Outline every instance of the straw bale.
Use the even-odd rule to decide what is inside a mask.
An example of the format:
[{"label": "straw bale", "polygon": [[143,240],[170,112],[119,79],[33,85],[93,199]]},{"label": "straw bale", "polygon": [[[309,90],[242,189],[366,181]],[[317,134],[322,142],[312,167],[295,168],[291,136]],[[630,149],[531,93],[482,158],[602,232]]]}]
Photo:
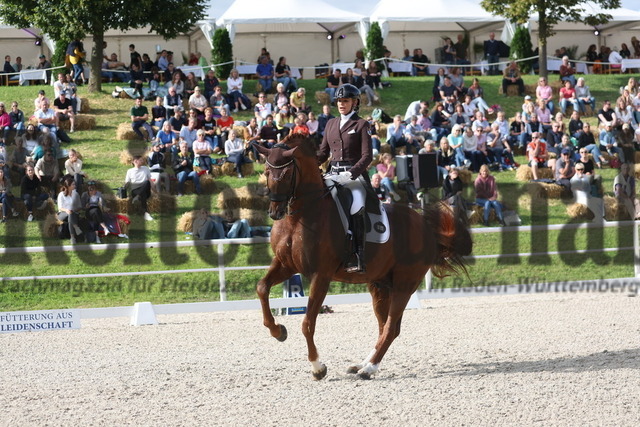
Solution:
[{"label": "straw bale", "polygon": [[627,210],[624,205],[620,203],[616,198],[608,195],[605,195],[603,199],[604,203],[605,213],[605,219],[609,221],[622,220],[627,220],[631,219]]},{"label": "straw bale", "polygon": [[315,98],[319,104],[324,105],[329,105],[330,103],[330,98],[329,94],[323,91],[316,91],[315,94]]},{"label": "straw bale", "polygon": [[470,170],[463,168],[458,168],[459,174],[458,172],[459,177],[463,183],[463,184],[468,185],[472,183],[473,182],[473,178],[472,173]]},{"label": "straw bale", "polygon": [[247,209],[242,208],[238,209],[224,209],[223,216],[229,221],[235,221],[241,219],[246,219],[249,223],[250,226],[263,226],[268,224],[266,212],[265,210]]},{"label": "straw bale", "polygon": [[532,182],[527,184],[527,189],[532,198],[532,203],[540,202],[540,199],[559,199],[565,191],[565,188],[557,184],[552,184],[537,182]]},{"label": "straw bale", "polygon": [[192,228],[193,222],[196,216],[197,210],[186,212],[179,218],[177,225],[177,230],[181,232],[191,232]]},{"label": "straw bale", "polygon": [[221,169],[221,173],[224,175],[229,176],[235,176],[236,172],[235,171],[235,164],[231,162],[226,162],[222,165]]},{"label": "straw bale", "polygon": [[[473,213],[472,213],[468,219],[470,225],[478,224],[482,223],[483,219],[484,211],[484,207],[474,204],[471,209]],[[489,221],[496,221],[497,218],[494,209],[491,209],[489,217]]]},{"label": "straw bale", "polygon": [[[96,128],[96,119],[94,115],[78,114],[75,118],[75,130],[91,130]],[[60,126],[62,129],[67,131],[70,130],[70,123],[69,119],[64,121],[60,121]]]},{"label": "straw bale", "polygon": [[586,205],[578,203],[574,203],[567,206],[566,211],[569,218],[574,219],[578,219],[593,220],[595,217],[594,213],[589,209]]},{"label": "straw bale", "polygon": [[[37,201],[34,207],[33,214],[35,219],[45,219],[47,215],[56,213],[56,209],[54,201],[51,197],[45,201],[45,207],[42,209],[37,209]],[[26,215],[26,208],[25,213]]]},{"label": "straw bale", "polygon": [[171,212],[175,212],[176,206],[175,196],[171,194],[163,193],[153,193],[151,197],[147,200],[148,210],[150,213]]},{"label": "straw bale", "polygon": [[[532,171],[530,166],[523,164],[516,171],[516,181],[526,182],[531,181],[533,177]],[[553,179],[553,171],[549,168],[538,168],[538,174],[539,178],[544,179]]]},{"label": "straw bale", "polygon": [[[133,130],[129,121],[124,123],[120,123],[117,128],[116,133],[116,140],[139,140],[138,136]],[[143,135],[148,136],[145,128],[140,128]]]},{"label": "straw bale", "polygon": [[211,174],[205,174],[200,176],[200,181],[201,189],[204,194],[211,194],[215,192],[216,190],[216,186],[214,178]]},{"label": "straw bale", "polygon": [[43,229],[45,236],[52,238],[58,238],[58,226],[62,224],[63,222],[59,220],[55,214],[48,214],[44,220]]},{"label": "straw bale", "polygon": [[84,97],[80,97],[81,105],[81,107],[79,113],[84,114],[89,113],[91,109],[90,108],[90,104],[89,99]]},{"label": "straw bale", "polygon": [[265,186],[267,185],[267,178],[266,174],[262,173],[260,173],[258,179],[258,184]]},{"label": "straw bale", "polygon": [[128,166],[132,166],[133,157],[137,155],[142,156],[145,160],[145,164],[148,157],[148,153],[147,148],[143,147],[137,148],[132,147],[131,149],[121,151],[119,160],[121,164]]},{"label": "straw bale", "polygon": [[218,195],[217,205],[220,210],[244,208],[249,209],[266,210],[270,204],[268,198],[260,195],[263,191],[264,187],[256,184],[251,184],[247,186],[235,189],[227,188]]}]

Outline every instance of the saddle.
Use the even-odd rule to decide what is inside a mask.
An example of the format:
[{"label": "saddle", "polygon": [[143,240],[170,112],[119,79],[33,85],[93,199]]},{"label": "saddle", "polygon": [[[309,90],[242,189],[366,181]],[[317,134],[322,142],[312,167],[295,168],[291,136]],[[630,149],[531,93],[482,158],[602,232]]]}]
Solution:
[{"label": "saddle", "polygon": [[[386,211],[375,193],[365,185],[366,192],[365,205],[365,219],[366,241],[372,243],[384,243],[388,241],[390,233],[389,223]],[[325,178],[325,184],[330,190],[330,192],[336,204],[340,218],[346,234],[348,234],[350,229],[349,223],[351,215],[349,214],[352,201],[351,191],[347,188],[336,184],[331,178]]]}]

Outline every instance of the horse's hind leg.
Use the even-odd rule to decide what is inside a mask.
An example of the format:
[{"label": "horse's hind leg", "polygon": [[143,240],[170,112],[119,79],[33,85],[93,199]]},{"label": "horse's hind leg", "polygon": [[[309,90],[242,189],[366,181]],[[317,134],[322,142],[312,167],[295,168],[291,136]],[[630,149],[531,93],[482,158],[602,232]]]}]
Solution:
[{"label": "horse's hind leg", "polygon": [[261,303],[263,315],[263,323],[270,331],[271,335],[280,341],[285,341],[287,337],[287,331],[285,327],[276,323],[270,308],[269,299],[270,290],[274,285],[282,282],[292,276],[294,273],[285,267],[275,259],[270,266],[266,275],[258,282],[256,290]]},{"label": "horse's hind leg", "polygon": [[380,363],[393,341],[400,334],[400,327],[405,308],[414,290],[392,290],[389,295],[390,299],[387,317],[376,345],[376,349],[370,359],[358,372],[358,376],[363,379],[369,379],[378,371]]},{"label": "horse's hind leg", "polygon": [[376,351],[379,347],[385,324],[387,320],[388,316],[390,300],[390,289],[387,287],[379,287],[369,284],[369,290],[372,297],[372,303],[375,315],[378,322],[379,334],[377,343],[373,350],[367,355],[367,357],[358,364],[351,365],[347,369],[347,374],[357,374],[364,366],[370,362]]},{"label": "horse's hind leg", "polygon": [[306,339],[308,348],[308,359],[312,365],[312,372],[314,379],[318,380],[322,379],[326,376],[327,370],[326,366],[319,359],[319,355],[314,341],[314,337],[317,317],[328,290],[330,280],[325,278],[318,278],[317,275],[313,278],[312,276],[306,315],[302,323],[302,331]]}]

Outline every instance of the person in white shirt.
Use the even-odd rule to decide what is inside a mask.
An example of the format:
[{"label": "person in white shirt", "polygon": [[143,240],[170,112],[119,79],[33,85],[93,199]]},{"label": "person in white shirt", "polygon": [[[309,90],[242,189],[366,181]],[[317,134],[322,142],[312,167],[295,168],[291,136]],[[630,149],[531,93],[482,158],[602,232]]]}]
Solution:
[{"label": "person in white shirt", "polygon": [[225,143],[225,152],[227,155],[229,161],[235,163],[238,178],[243,178],[242,169],[242,164],[252,162],[248,158],[244,156],[245,146],[244,141],[236,136],[235,130],[231,129],[229,133],[229,137]]},{"label": "person in white shirt", "polygon": [[405,113],[404,118],[404,122],[406,123],[410,121],[412,115],[419,116],[422,108],[429,108],[428,102],[423,100],[418,100],[410,103]]},{"label": "person in white shirt", "polygon": [[125,187],[128,187],[130,191],[130,195],[133,203],[139,201],[144,212],[144,219],[151,222],[154,218],[149,214],[147,206],[147,201],[151,194],[151,173],[149,168],[143,165],[144,159],[140,156],[133,156],[133,167],[128,170],[125,179]]},{"label": "person in white shirt", "polygon": [[61,191],[58,195],[57,200],[57,205],[59,210],[57,214],[57,219],[68,225],[72,245],[76,243],[76,236],[81,235],[82,231],[78,224],[79,224],[79,217],[78,212],[82,209],[80,197],[76,191],[76,187],[75,182],[72,176],[66,175],[64,179]]}]

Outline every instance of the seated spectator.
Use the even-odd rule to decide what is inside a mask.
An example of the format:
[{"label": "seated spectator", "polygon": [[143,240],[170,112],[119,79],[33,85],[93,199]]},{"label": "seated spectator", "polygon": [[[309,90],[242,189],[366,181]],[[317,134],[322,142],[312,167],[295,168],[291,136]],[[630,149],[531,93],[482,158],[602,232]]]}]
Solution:
[{"label": "seated spectator", "polygon": [[274,69],[273,65],[269,63],[269,58],[265,55],[260,58],[259,63],[256,68],[256,76],[261,86],[264,93],[269,93],[272,89],[274,74]]},{"label": "seated spectator", "polygon": [[[451,116],[450,121],[452,125],[459,125],[463,127],[471,125],[470,117],[465,112],[463,104],[457,103],[455,106],[455,113]],[[466,97],[470,97],[468,94]]]},{"label": "seated spectator", "polygon": [[478,171],[481,164],[484,164],[485,159],[485,155],[479,148],[485,147],[486,152],[486,138],[479,138],[484,135],[481,128],[477,128],[475,131],[470,127],[466,127],[463,136],[463,144],[456,149],[456,165],[461,166],[470,167],[472,171]]},{"label": "seated spectator", "polygon": [[608,62],[610,67],[616,69],[614,68],[620,69],[621,67],[622,57],[619,52],[618,53],[617,47],[614,47],[609,54],[607,63]]},{"label": "seated spectator", "polygon": [[[309,111],[308,115],[308,119],[306,125],[309,131],[309,135],[314,138],[319,139],[318,131],[319,123],[313,111]],[[375,129],[373,125],[373,120],[370,116],[366,119],[370,124],[372,143],[373,147],[379,151],[380,146],[380,142]],[[377,139],[377,149],[376,146],[376,142],[373,141]]]},{"label": "seated spectator", "polygon": [[439,87],[440,99],[446,99],[450,97],[458,98],[460,94],[457,88],[453,84],[450,76],[446,75],[444,78],[444,84]]},{"label": "seated spectator", "polygon": [[548,132],[552,127],[552,112],[547,106],[543,100],[538,100],[538,105],[536,109],[535,108],[535,113],[542,126],[544,132]]},{"label": "seated spectator", "polygon": [[444,136],[448,135],[451,124],[449,117],[445,114],[444,109],[444,103],[438,102],[435,109],[431,115],[430,118],[431,123],[436,135],[433,139],[436,140],[440,140]]},{"label": "seated spectator", "polygon": [[211,97],[209,101],[209,105],[213,110],[213,117],[216,118],[220,117],[222,115],[221,110],[224,108],[229,116],[229,107],[226,98],[222,95],[222,87],[218,86],[214,89],[214,93]]},{"label": "seated spectator", "polygon": [[[186,142],[189,150],[193,150],[192,149],[193,142],[197,139],[197,120],[193,118],[188,120],[188,125],[183,127],[180,132],[179,136],[180,142]],[[174,155],[177,151],[178,147],[174,147]]]},{"label": "seated spectator", "polygon": [[204,109],[209,106],[207,100],[201,93],[200,89],[197,85],[194,89],[193,94],[189,98],[189,108],[196,111],[199,117],[204,117]]},{"label": "seated spectator", "polygon": [[41,109],[37,110],[34,115],[37,120],[39,130],[42,131],[46,128],[49,129],[54,140],[57,142],[57,138],[56,135],[58,130],[59,124],[58,117],[53,109],[49,108],[49,104],[48,100],[44,99],[41,103]]},{"label": "seated spectator", "polygon": [[214,153],[219,153],[223,151],[220,147],[220,139],[217,133],[218,129],[217,125],[217,121],[213,117],[213,110],[210,106],[204,109],[204,118],[201,123],[202,124],[201,129],[203,129],[205,133],[205,138],[209,143]]},{"label": "seated spectator", "polygon": [[593,158],[596,163],[598,168],[602,168],[602,164],[606,164],[608,163],[604,158],[601,153],[600,145],[595,139],[588,122],[584,122],[582,129],[578,133],[577,139],[580,152],[584,151],[592,154]]},{"label": "seated spectator", "polygon": [[167,113],[166,118],[169,119],[175,114],[175,109],[182,109],[182,97],[177,94],[175,87],[169,87],[168,94],[164,97],[164,101],[163,105],[165,108]]},{"label": "seated spectator", "polygon": [[570,149],[564,148],[561,153],[560,157],[555,163],[554,171],[554,175],[556,183],[561,185],[569,189],[571,188],[571,179],[575,173],[574,163],[571,158],[571,154],[572,154]]},{"label": "seated spectator", "polygon": [[291,70],[289,66],[286,62],[286,58],[283,56],[279,58],[278,63],[275,68],[275,79],[280,83],[284,85],[285,92],[291,93],[297,91],[297,84],[296,80],[292,75]]},{"label": "seated spectator", "polygon": [[324,132],[327,122],[334,117],[331,113],[331,108],[330,106],[325,104],[322,108],[322,112],[318,117],[318,134],[321,138],[324,134]]},{"label": "seated spectator", "polygon": [[11,181],[5,174],[5,169],[0,166],[0,202],[2,205],[2,218],[0,221],[1,223],[5,223],[7,219],[8,212],[11,211],[14,217],[18,216],[18,212],[13,208],[13,204],[14,198],[11,192],[12,184],[11,186]]},{"label": "seated spectator", "polygon": [[74,149],[70,149],[68,152],[68,158],[65,163],[66,174],[73,177],[76,184],[76,189],[82,190],[84,181],[84,178],[86,178],[86,173],[82,171],[82,167],[83,163],[78,157],[78,152]]},{"label": "seated spectator", "polygon": [[173,147],[176,145],[178,137],[175,132],[172,131],[170,121],[165,121],[153,141],[154,144],[158,144],[160,148],[160,152],[164,153],[169,152],[174,152]]},{"label": "seated spectator", "polygon": [[505,170],[510,170],[514,168],[515,161],[513,157],[513,153],[505,135],[503,135],[500,131],[498,123],[494,122],[491,126],[491,131],[487,135],[487,150],[490,161],[497,165],[500,171]]},{"label": "seated spectator", "polygon": [[[445,177],[448,175],[452,168],[456,168],[456,158],[455,149],[450,146],[449,137],[441,139],[437,159],[437,163],[442,176]],[[456,131],[461,133],[461,130]]]},{"label": "seated spectator", "polygon": [[273,110],[273,105],[266,100],[266,95],[263,91],[258,94],[258,101],[254,108],[254,113],[257,120],[259,126],[262,126],[263,122],[266,120],[267,116],[273,114],[274,108]]},{"label": "seated spectator", "polygon": [[11,125],[11,119],[9,115],[6,111],[4,103],[0,101],[0,129],[2,132],[0,139],[0,144],[5,145],[8,139],[9,134],[12,128]]},{"label": "seated spectator", "polygon": [[171,78],[170,82],[166,85],[168,89],[172,89],[171,88],[175,89],[175,93],[181,97],[185,97],[186,96],[184,90],[184,84],[181,77],[181,73],[179,72],[175,72],[171,77]]},{"label": "seated spectator", "polygon": [[[407,135],[405,131],[405,126],[402,121],[402,116],[396,114],[393,121],[387,128],[387,142],[391,148],[391,156],[395,157],[397,147],[407,146],[407,153],[411,152],[409,147],[413,147],[415,152],[419,151],[419,147],[412,139],[411,134]],[[384,178],[383,180],[383,186],[384,184]]]},{"label": "seated spectator", "polygon": [[294,126],[291,132],[293,134],[302,134],[308,136],[310,135],[310,131],[306,124],[307,122],[307,118],[306,114],[302,113],[298,113],[294,120]]},{"label": "seated spectator", "polygon": [[165,106],[164,108],[163,101],[163,97],[157,96],[155,105],[152,108],[152,116],[151,125],[161,129],[163,127],[163,123],[167,120],[167,110]]},{"label": "seated spectator", "polygon": [[244,141],[236,136],[236,132],[232,129],[229,134],[229,137],[225,143],[225,152],[228,157],[228,161],[235,163],[235,166],[238,178],[243,178],[242,167],[243,163],[249,163],[252,161],[244,156],[245,149],[245,145]]},{"label": "seated spectator", "polygon": [[40,56],[39,54],[39,61],[35,68],[38,69],[42,69],[46,70],[46,80],[41,83],[45,84],[49,84],[51,81],[51,70],[52,66],[50,61],[46,59],[45,55],[41,54]]},{"label": "seated spectator", "polygon": [[[134,106],[131,108],[130,113],[132,125],[131,124],[132,128],[137,135],[143,140],[150,141],[154,138],[154,134],[153,130],[147,121],[149,119],[149,115],[147,107],[142,104],[142,98],[138,97],[140,98],[136,98]],[[143,135],[139,128],[144,128],[147,132],[147,136]]]},{"label": "seated spectator", "polygon": [[424,143],[426,139],[431,139],[432,137],[431,133],[424,130],[418,122],[418,115],[412,115],[410,121],[410,123],[406,125],[405,130],[405,136],[411,139],[415,144],[419,146]]},{"label": "seated spectator", "polygon": [[54,102],[54,110],[59,121],[70,121],[70,133],[73,133],[75,130],[75,116],[72,105],[71,100],[67,99],[66,92],[62,91],[59,96]]},{"label": "seated spectator", "polygon": [[311,108],[307,106],[306,101],[306,88],[298,88],[297,90],[291,93],[289,100],[290,108],[293,113],[301,112],[308,113],[311,111]]},{"label": "seated spectator", "polygon": [[76,244],[76,238],[83,233],[79,225],[79,212],[81,211],[82,207],[80,198],[76,190],[75,182],[71,176],[65,176],[60,192],[57,197],[57,206],[58,208],[57,219],[67,225],[71,239],[71,244]]},{"label": "seated spectator", "polygon": [[325,91],[330,97],[330,102],[333,103],[335,102],[335,92],[340,85],[342,84],[341,79],[341,71],[342,70],[338,69],[333,70],[333,74],[328,77],[327,80]]},{"label": "seated spectator", "polygon": [[275,112],[278,113],[280,109],[285,107],[288,108],[289,104],[289,97],[285,90],[285,85],[278,83],[276,87],[276,92],[274,96],[274,102]]},{"label": "seated spectator", "polygon": [[573,194],[575,203],[579,203],[588,207],[594,214],[596,219],[603,219],[604,215],[604,205],[601,197],[592,197],[593,188],[599,185],[594,183],[593,177],[584,173],[585,169],[585,165],[579,162],[575,166],[575,173],[570,181],[571,185],[571,190]]},{"label": "seated spectator", "polygon": [[568,104],[571,104],[573,108],[573,111],[579,111],[580,108],[575,89],[573,88],[570,80],[564,80],[564,87],[561,88],[559,92],[559,100],[562,114],[566,114],[566,109]]},{"label": "seated spectator", "polygon": [[532,140],[527,147],[527,156],[529,161],[529,165],[532,170],[533,180],[539,180],[538,173],[539,168],[547,167],[548,156],[546,143],[541,140],[541,136],[539,132],[533,132],[532,136]]},{"label": "seated spectator", "polygon": [[25,128],[24,123],[24,114],[18,107],[18,102],[13,101],[11,106],[11,110],[9,113],[11,123],[10,128],[16,132],[16,137],[21,136],[24,132]]},{"label": "seated spectator", "polygon": [[602,108],[598,112],[598,122],[600,127],[604,129],[605,123],[611,123],[613,126],[617,121],[617,117],[614,110],[611,107],[611,103],[609,100],[605,100]]},{"label": "seated spectator", "polygon": [[193,180],[196,194],[201,194],[201,189],[199,175],[198,173],[194,171],[194,155],[189,150],[185,141],[180,144],[180,149],[173,162],[173,167],[178,183],[178,196],[182,196],[184,193],[184,185],[187,180]]},{"label": "seated spectator", "polygon": [[[243,77],[239,76],[238,69],[232,69],[229,77],[227,80],[227,94],[231,97],[231,101],[233,106],[233,112],[236,113],[240,110],[246,110],[251,107],[251,102],[247,96],[243,94],[242,90],[243,88]],[[209,99],[212,94],[207,97],[205,93],[205,96]]]},{"label": "seated spectator", "polygon": [[221,110],[222,115],[217,120],[217,128],[216,130],[219,137],[219,145],[222,146],[224,145],[228,137],[230,131],[233,127],[234,123],[234,118],[228,115],[226,110]]},{"label": "seated spectator", "polygon": [[575,88],[576,92],[576,98],[578,101],[578,105],[582,114],[585,114],[586,111],[584,107],[588,104],[591,105],[591,111],[596,111],[596,100],[591,94],[589,87],[585,84],[584,77],[580,77],[577,84]]},{"label": "seated spectator", "polygon": [[484,94],[483,88],[480,85],[479,79],[474,78],[471,85],[465,93],[471,97],[470,105],[472,105],[485,115],[487,112],[492,113],[493,111],[488,105],[483,98]]},{"label": "seated spectator", "polygon": [[475,132],[476,128],[480,128],[484,134],[490,132],[490,124],[484,115],[481,111],[476,111],[475,116],[472,120],[472,122],[471,126]]},{"label": "seated spectator", "polygon": [[133,167],[128,170],[125,179],[125,187],[128,187],[131,200],[133,204],[140,203],[141,207],[144,212],[144,219],[151,222],[154,218],[148,213],[147,201],[150,196],[151,198],[151,173],[149,168],[144,165],[144,159],[140,156],[133,156]]},{"label": "seated spectator", "polygon": [[576,71],[572,66],[569,61],[569,57],[565,55],[562,58],[562,62],[559,69],[559,73],[562,81],[568,81],[571,83],[571,87],[575,87],[577,82],[574,75]]},{"label": "seated spectator", "polygon": [[562,144],[563,133],[560,129],[560,123],[554,121],[551,126],[551,128],[546,134],[545,140],[548,152],[554,152],[559,158]]},{"label": "seated spectator", "polygon": [[135,90],[136,96],[143,96],[143,86],[145,82],[145,78],[142,69],[138,65],[132,62],[130,72],[130,79],[129,83],[131,88]]},{"label": "seated spectator", "polygon": [[485,226],[489,226],[489,218],[491,209],[494,209],[499,222],[503,226],[505,225],[502,213],[502,206],[498,199],[498,191],[495,179],[490,173],[487,165],[482,165],[480,168],[479,174],[474,183],[474,186],[476,194],[476,204],[484,208],[483,217],[483,223]]},{"label": "seated spectator", "polygon": [[264,124],[260,129],[258,142],[265,147],[270,148],[278,142],[280,138],[280,134],[273,120],[273,115],[268,115]]},{"label": "seated spectator", "polygon": [[24,146],[24,137],[15,137],[15,146],[13,151],[9,160],[10,171],[15,171],[19,175],[20,180],[25,173],[25,169],[27,165],[27,159],[30,155],[30,153]]},{"label": "seated spectator", "polygon": [[374,191],[380,202],[386,204],[391,204],[391,198],[388,192],[387,188],[381,185],[381,179],[380,174],[374,173],[371,178],[371,184]]},{"label": "seated spectator", "polygon": [[[184,82],[184,97],[188,99],[190,99],[193,94],[195,93],[195,89],[199,87],[198,82],[193,72],[189,72],[186,77],[186,79]],[[207,98],[202,97],[206,100]]]},{"label": "seated spectator", "polygon": [[198,166],[203,171],[208,174],[210,174],[212,169],[212,163],[210,155],[213,153],[211,146],[205,138],[205,132],[202,128],[197,131],[197,139],[193,142],[192,149],[194,153],[194,166]]},{"label": "seated spectator", "polygon": [[413,115],[419,116],[423,108],[429,108],[429,102],[422,100],[418,100],[410,103],[405,113],[404,117],[404,121],[407,122],[410,120]]},{"label": "seated spectator", "polygon": [[581,119],[580,114],[576,109],[572,113],[569,123],[568,129],[570,137],[578,138],[579,131],[583,128],[584,123]]},{"label": "seated spectator", "polygon": [[46,207],[49,196],[48,192],[41,190],[41,180],[37,177],[33,166],[27,165],[25,169],[27,173],[22,177],[21,184],[21,197],[28,213],[27,221],[33,221],[33,211],[34,203],[37,202],[36,209],[41,210]]},{"label": "seated spectator", "polygon": [[375,61],[370,61],[367,69],[366,70],[366,76],[365,80],[367,85],[374,89],[378,88],[381,89],[383,88],[381,80],[381,76],[382,74],[377,65]]},{"label": "seated spectator", "polygon": [[414,55],[412,59],[414,63],[412,66],[412,75],[416,76],[420,73],[424,73],[425,75],[429,75],[429,70],[428,65],[430,62],[428,57],[424,54],[422,49],[418,48],[414,50]]},{"label": "seated spectator", "polygon": [[524,83],[521,77],[521,72],[518,65],[515,61],[511,61],[508,67],[506,67],[503,73],[502,85],[503,95],[506,98],[508,91],[508,86],[513,85],[518,85],[518,90],[519,96],[524,96],[525,89],[524,87]]},{"label": "seated spectator", "polygon": [[[220,85],[219,79],[215,75],[214,70],[209,70],[206,75],[204,79],[204,91],[203,95],[208,99],[213,95],[215,87]],[[230,83],[227,81],[228,89]],[[233,79],[231,84],[235,84],[234,83]]]},{"label": "seated spectator", "polygon": [[163,144],[159,142],[153,142],[151,150],[148,155],[148,162],[150,173],[150,178],[153,190],[158,193],[165,192],[169,192],[170,186],[168,174],[164,170],[164,154],[160,151]]},{"label": "seated spectator", "polygon": [[[106,205],[100,191],[98,191],[95,181],[89,181],[87,191],[82,193],[80,198],[82,207],[85,211],[85,216],[89,223],[92,230],[97,231],[101,231],[105,237],[110,234],[109,230],[104,219],[104,213],[106,210]],[[96,243],[99,244],[101,243],[98,233],[96,233]],[[101,229],[98,228],[99,225]]]},{"label": "seated spectator", "polygon": [[635,129],[638,125],[634,118],[632,107],[627,103],[623,97],[620,97],[616,102],[616,106],[614,110],[616,117],[616,122],[614,125],[614,129],[620,130],[624,124],[627,124]]},{"label": "seated spectator", "polygon": [[[451,79],[452,85],[455,86],[458,94],[457,98],[462,99],[467,92],[468,88],[465,85],[464,80],[464,76],[460,72],[460,68],[456,67],[451,67],[449,76]],[[477,88],[479,88],[479,81],[477,81]],[[482,96],[482,93],[479,94]],[[476,80],[478,79],[473,79]]]},{"label": "seated spectator", "polygon": [[640,201],[636,198],[635,179],[632,165],[628,163],[623,163],[620,168],[620,172],[615,178],[613,188],[615,196],[621,204],[622,203],[632,219],[636,219],[640,218]]},{"label": "seated spectator", "polygon": [[42,185],[49,190],[50,194],[54,195],[57,188],[57,184],[61,177],[57,161],[52,150],[47,150],[42,158],[37,161],[34,170]]},{"label": "seated spectator", "polygon": [[392,163],[392,156],[388,153],[383,153],[381,161],[376,167],[377,173],[380,177],[382,186],[386,189],[388,194],[392,196],[395,201],[400,200],[400,196],[396,193],[395,188],[393,182],[396,176],[395,167]]},{"label": "seated spectator", "polygon": [[549,85],[546,77],[540,77],[538,80],[538,85],[536,89],[536,94],[538,107],[540,108],[540,102],[542,101],[550,112],[552,114],[554,110],[553,95],[553,89]]},{"label": "seated spectator", "polygon": [[[425,141],[423,146],[417,154],[436,154],[436,165],[438,170],[438,174],[439,180],[447,176],[448,172],[444,167],[440,165],[439,156],[442,151],[436,151],[436,146],[435,141],[431,140]],[[441,138],[441,144],[444,143],[448,145],[448,141],[446,137]]]},{"label": "seated spectator", "polygon": [[126,73],[126,65],[123,61],[119,61],[116,53],[112,53],[108,60],[104,61],[102,65],[102,70],[110,70],[108,71],[102,71],[102,77],[108,79],[110,83],[117,81],[126,81],[124,77]]},{"label": "seated spectator", "polygon": [[462,195],[464,189],[464,185],[459,177],[459,169],[452,167],[444,180],[443,178],[442,193],[442,198],[449,206],[458,206],[466,209],[466,203]]},{"label": "seated spectator", "polygon": [[611,122],[604,123],[604,129],[600,132],[599,141],[600,139],[600,144],[606,147],[607,152],[612,156],[617,155],[621,163],[625,163],[625,156],[620,144],[619,144]]},{"label": "seated spectator", "polygon": [[176,106],[174,110],[174,114],[169,120],[170,125],[172,130],[178,137],[182,129],[188,125],[188,119],[184,116],[182,106]]}]

